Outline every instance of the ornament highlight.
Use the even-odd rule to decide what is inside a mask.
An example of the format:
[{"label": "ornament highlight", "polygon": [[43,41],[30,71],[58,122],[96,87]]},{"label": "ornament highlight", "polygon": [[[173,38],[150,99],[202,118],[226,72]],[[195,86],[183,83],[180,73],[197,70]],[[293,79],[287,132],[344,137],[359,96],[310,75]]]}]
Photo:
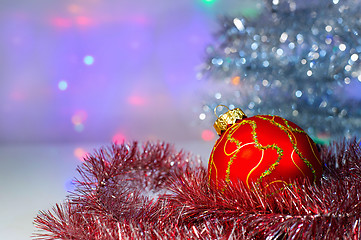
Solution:
[{"label": "ornament highlight", "polygon": [[210,184],[214,184],[218,188],[223,188],[226,183],[241,181],[251,188],[252,183],[265,189],[272,184],[276,184],[282,187],[299,178],[307,178],[312,182],[316,182],[321,178],[322,172],[322,165],[320,159],[319,152],[315,144],[305,131],[295,124],[279,116],[263,115],[258,115],[248,118],[241,109],[237,108],[230,110],[225,106],[229,110],[220,116],[214,124],[215,129],[220,137],[216,142],[210,156],[208,168],[208,176]]}]

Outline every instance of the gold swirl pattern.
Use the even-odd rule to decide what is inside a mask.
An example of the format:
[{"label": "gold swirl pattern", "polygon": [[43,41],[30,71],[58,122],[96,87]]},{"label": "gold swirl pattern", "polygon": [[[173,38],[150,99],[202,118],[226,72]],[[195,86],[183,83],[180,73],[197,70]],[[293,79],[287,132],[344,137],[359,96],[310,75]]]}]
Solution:
[{"label": "gold swirl pattern", "polygon": [[[249,180],[251,175],[261,164],[264,159],[264,152],[268,149],[272,149],[276,151],[278,156],[274,161],[258,178],[255,185],[260,185],[264,177],[270,175],[278,166],[284,154],[284,150],[277,143],[269,144],[264,144],[260,143],[257,133],[257,124],[255,120],[248,119],[246,118],[234,124],[228,128],[217,142],[212,151],[209,163],[209,182],[211,178],[212,169],[214,169],[216,178],[218,178],[218,174],[217,167],[214,161],[214,155],[215,151],[219,146],[219,144],[225,140],[223,148],[223,152],[229,159],[227,163],[225,178],[226,183],[230,183],[231,167],[237,155],[244,146],[252,145],[261,151],[261,156],[258,162],[248,173],[246,179],[246,184],[249,188]],[[302,129],[291,127],[288,121],[280,117],[276,117],[282,123],[276,122],[275,116],[267,115],[259,115],[253,117],[265,121],[266,121],[277,127],[287,134],[288,138],[292,145],[293,149],[290,156],[291,161],[304,177],[306,175],[296,163],[294,159],[295,152],[299,157],[308,167],[312,173],[314,181],[317,179],[316,172],[311,163],[304,157],[299,149],[295,133],[304,133],[307,137],[308,143],[314,156],[320,165],[322,164],[314,150],[315,144]],[[234,133],[243,125],[249,125],[251,129],[252,142],[244,143],[234,137]],[[228,153],[226,145],[230,143],[236,144],[236,148]],[[266,184],[266,187],[275,183],[282,183],[286,185],[288,184],[282,180],[276,180]],[[216,185],[218,186],[217,180]]]}]

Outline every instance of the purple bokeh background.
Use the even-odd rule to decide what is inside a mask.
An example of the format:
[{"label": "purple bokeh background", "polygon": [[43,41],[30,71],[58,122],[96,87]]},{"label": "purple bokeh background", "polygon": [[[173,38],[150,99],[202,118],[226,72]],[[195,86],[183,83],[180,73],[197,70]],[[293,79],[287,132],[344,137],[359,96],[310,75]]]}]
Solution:
[{"label": "purple bokeh background", "polygon": [[[69,191],[73,190],[72,180],[77,176],[76,167],[82,163],[83,157],[101,146],[109,145],[111,141],[152,140],[163,140],[174,144],[178,148],[207,157],[215,139],[212,126],[204,127],[197,125],[202,101],[202,82],[197,80],[197,68],[202,64],[206,46],[212,42],[212,35],[219,29],[217,17],[223,14],[237,14],[255,9],[255,2],[248,0],[189,0],[175,1],[159,0],[153,1],[145,0],[123,1],[77,0],[52,1],[40,0],[4,0],[0,8],[0,182],[0,239],[15,240],[29,239],[36,230],[32,223],[39,210],[45,210],[64,200]],[[204,132],[208,141],[204,141]]]},{"label": "purple bokeh background", "polygon": [[140,0],[136,1],[102,1],[98,0],[80,1],[27,1],[4,1],[0,10],[0,61],[1,65],[0,78],[0,143],[87,142],[109,142],[113,140],[134,140],[159,139],[169,141],[174,141],[192,139],[201,140],[202,129],[190,125],[197,117],[192,109],[200,106],[201,100],[198,93],[202,83],[196,80],[197,67],[202,63],[206,46],[212,41],[212,35],[217,29],[217,16],[223,14],[238,14],[256,7],[251,1],[209,1],[204,0],[168,1],[163,0],[155,1]]}]

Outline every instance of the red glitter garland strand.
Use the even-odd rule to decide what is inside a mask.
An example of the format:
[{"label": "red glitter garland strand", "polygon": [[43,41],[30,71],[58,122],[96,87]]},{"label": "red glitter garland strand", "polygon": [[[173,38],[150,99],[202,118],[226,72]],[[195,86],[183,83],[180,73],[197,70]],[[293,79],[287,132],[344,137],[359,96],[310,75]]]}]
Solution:
[{"label": "red glitter garland strand", "polygon": [[[80,174],[75,192],[71,194],[63,204],[58,204],[51,210],[41,211],[33,222],[39,230],[33,235],[34,239],[152,239],[284,239],[361,239],[361,149],[358,141],[353,140],[340,142],[321,148],[321,160],[324,165],[323,177],[318,185],[314,185],[307,180],[292,183],[292,186],[272,196],[254,186],[250,189],[241,182],[228,184],[227,190],[223,192],[210,189],[208,182],[206,169],[200,165],[200,160],[182,152],[177,152],[170,145],[162,143],[147,143],[141,148],[135,143],[114,145],[109,148],[103,148],[86,158],[84,164],[78,168]],[[269,191],[276,191],[270,186]]]}]

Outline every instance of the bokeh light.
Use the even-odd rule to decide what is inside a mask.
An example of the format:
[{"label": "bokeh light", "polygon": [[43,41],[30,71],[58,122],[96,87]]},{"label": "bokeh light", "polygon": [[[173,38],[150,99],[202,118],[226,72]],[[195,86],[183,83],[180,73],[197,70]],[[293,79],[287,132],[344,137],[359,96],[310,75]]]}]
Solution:
[{"label": "bokeh light", "polygon": [[83,161],[86,156],[88,155],[87,151],[86,151],[82,148],[81,147],[77,147],[74,151],[74,156],[78,158],[79,160]]},{"label": "bokeh light", "polygon": [[203,130],[201,135],[203,140],[206,141],[212,141],[214,139],[215,135],[213,131],[206,129],[207,130]]},{"label": "bokeh light", "polygon": [[74,126],[75,131],[80,132],[82,132],[84,129],[84,124],[80,123],[76,124]]},{"label": "bokeh light", "polygon": [[85,56],[83,60],[86,65],[92,65],[94,62],[94,57],[90,55],[86,55],[88,56]]},{"label": "bokeh light", "polygon": [[76,23],[81,26],[89,26],[91,25],[93,21],[89,18],[84,16],[80,16],[76,18]]},{"label": "bokeh light", "polygon": [[112,141],[113,142],[116,144],[120,144],[124,142],[126,138],[125,135],[124,135],[121,133],[117,133],[113,136]]},{"label": "bokeh light", "polygon": [[215,0],[203,0],[204,3],[209,5],[214,3],[217,1]]},{"label": "bokeh light", "polygon": [[146,102],[146,101],[143,97],[135,95],[133,95],[129,97],[128,100],[129,104],[135,106],[141,106],[145,104]]},{"label": "bokeh light", "polygon": [[77,110],[73,116],[72,115],[72,119],[71,119],[73,124],[77,124],[82,123],[87,119],[88,115],[86,111],[84,110],[79,110],[78,111]]},{"label": "bokeh light", "polygon": [[50,20],[52,25],[58,28],[67,28],[71,27],[72,23],[70,19],[59,17],[55,17]]},{"label": "bokeh light", "polygon": [[26,95],[25,92],[17,89],[13,91],[10,94],[10,99],[14,101],[24,101],[26,99]]},{"label": "bokeh light", "polygon": [[84,122],[85,122],[88,116],[87,112],[84,110],[78,110],[72,115],[71,120],[74,126],[74,128],[77,132],[81,132],[83,131],[85,126],[84,127]]},{"label": "bokeh light", "polygon": [[234,76],[236,77],[233,77],[231,81],[233,85],[238,85],[240,82],[240,77],[238,76]]},{"label": "bokeh light", "polygon": [[65,80],[61,80],[58,84],[58,88],[63,91],[67,89],[68,85],[68,84]]},{"label": "bokeh light", "polygon": [[75,4],[72,4],[68,6],[68,11],[74,14],[77,14],[81,12],[81,8],[80,6]]}]

